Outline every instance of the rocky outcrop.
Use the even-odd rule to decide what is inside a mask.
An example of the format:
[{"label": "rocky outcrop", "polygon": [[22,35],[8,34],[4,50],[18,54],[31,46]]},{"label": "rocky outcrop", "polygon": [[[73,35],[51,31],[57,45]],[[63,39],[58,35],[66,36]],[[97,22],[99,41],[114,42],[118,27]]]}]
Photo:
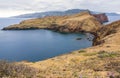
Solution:
[{"label": "rocky outcrop", "polygon": [[20,30],[35,29],[49,29],[62,32],[88,32],[93,31],[91,32],[95,31],[94,32],[101,26],[101,24],[98,20],[97,18],[96,18],[92,15],[91,15],[89,11],[84,11],[86,12],[80,12],[82,13],[66,16],[51,16],[42,18],[34,19],[26,20],[22,22],[19,24],[13,25],[3,28],[3,30]]},{"label": "rocky outcrop", "polygon": [[93,14],[94,17],[98,19],[98,21],[100,21],[102,23],[108,22],[109,21],[108,18],[105,13],[100,13],[102,14]]},{"label": "rocky outcrop", "polygon": [[[120,42],[119,41],[117,41],[117,39],[120,39],[119,35],[118,36],[115,36],[116,34],[120,34],[120,20],[116,21],[110,24],[106,25],[102,27],[95,33],[95,37],[93,42],[93,45],[100,45],[100,44],[106,44],[107,42],[110,42],[111,43],[112,42],[112,44],[114,43],[114,44],[120,44]],[[114,37],[116,37],[115,40]],[[111,39],[111,41],[109,41]],[[113,39],[112,39],[113,38]],[[117,43],[116,43],[117,42]]]}]

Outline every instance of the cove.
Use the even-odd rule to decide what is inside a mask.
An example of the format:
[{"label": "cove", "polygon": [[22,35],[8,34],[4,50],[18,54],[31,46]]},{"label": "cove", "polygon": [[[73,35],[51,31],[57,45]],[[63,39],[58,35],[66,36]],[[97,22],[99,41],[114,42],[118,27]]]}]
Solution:
[{"label": "cove", "polygon": [[[78,33],[74,33],[66,34],[55,32],[48,30],[22,30],[16,31],[18,30],[12,31],[2,31],[1,29],[0,34],[0,59],[4,59],[10,61],[25,61],[23,60],[31,61],[33,62],[47,59],[53,57],[68,53],[72,52],[72,51],[81,49],[86,48],[92,46],[92,41],[89,41],[86,34]],[[5,18],[7,19],[1,19],[1,23],[0,28],[4,27],[5,26],[17,23],[24,19],[10,19]],[[76,38],[83,38],[80,40],[76,40]]]}]

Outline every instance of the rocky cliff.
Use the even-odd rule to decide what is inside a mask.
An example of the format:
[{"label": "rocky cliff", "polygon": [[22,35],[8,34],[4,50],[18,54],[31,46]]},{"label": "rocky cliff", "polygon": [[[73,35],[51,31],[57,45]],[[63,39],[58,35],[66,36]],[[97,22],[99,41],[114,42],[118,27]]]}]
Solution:
[{"label": "rocky cliff", "polygon": [[[117,41],[117,39],[119,39],[119,35],[118,36],[118,37],[114,35],[119,34],[120,31],[120,20],[116,21],[110,24],[109,24],[102,27],[96,32],[96,38],[94,39],[94,45],[99,45],[104,43],[104,44],[106,43],[109,42],[113,44],[112,42],[118,42],[114,44],[119,44],[119,40]],[[112,41],[108,41],[108,39]],[[114,36],[116,39],[114,39]],[[113,39],[112,38],[113,38]]]},{"label": "rocky cliff", "polygon": [[98,21],[100,21],[102,23],[110,21],[108,19],[108,18],[105,13],[100,13],[102,14],[93,14],[94,17],[98,19]]}]

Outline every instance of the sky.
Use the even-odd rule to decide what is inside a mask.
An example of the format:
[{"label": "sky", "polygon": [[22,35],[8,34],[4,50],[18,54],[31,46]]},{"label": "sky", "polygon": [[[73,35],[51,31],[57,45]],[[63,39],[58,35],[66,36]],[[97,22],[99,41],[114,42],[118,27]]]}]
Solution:
[{"label": "sky", "polygon": [[69,9],[88,9],[93,11],[104,12],[113,12],[120,13],[120,0],[0,0],[0,17],[5,17],[14,16],[22,14],[37,12],[53,11],[63,11]]}]

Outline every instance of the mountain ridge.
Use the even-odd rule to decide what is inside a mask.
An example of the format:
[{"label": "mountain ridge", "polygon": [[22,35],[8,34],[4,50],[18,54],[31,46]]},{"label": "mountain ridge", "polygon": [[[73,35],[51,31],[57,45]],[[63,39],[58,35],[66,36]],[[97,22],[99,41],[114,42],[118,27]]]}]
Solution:
[{"label": "mountain ridge", "polygon": [[[84,11],[88,11],[88,9],[67,9],[69,10],[61,11],[52,11],[40,12],[32,13],[19,15],[17,16],[13,16],[13,18],[41,18],[47,16],[62,16],[67,15],[76,14]],[[120,14],[114,13],[106,13],[106,15],[114,16],[115,15],[120,15]],[[94,14],[99,13],[100,13],[102,12],[89,11]]]}]

